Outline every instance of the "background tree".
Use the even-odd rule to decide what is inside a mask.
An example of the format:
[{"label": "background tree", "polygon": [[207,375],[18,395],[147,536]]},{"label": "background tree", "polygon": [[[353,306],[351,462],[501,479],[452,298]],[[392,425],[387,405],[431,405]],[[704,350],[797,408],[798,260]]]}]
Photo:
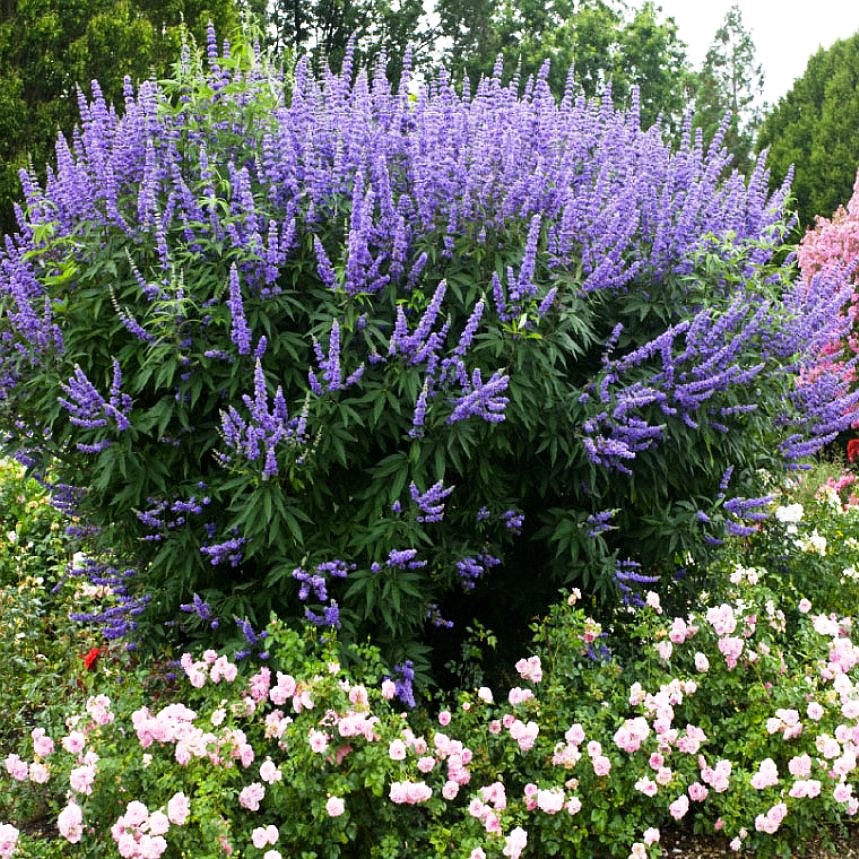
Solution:
[{"label": "background tree", "polygon": [[673,18],[661,20],[654,4],[647,2],[629,18],[625,6],[613,0],[548,0],[521,0],[517,3],[495,4],[482,0],[438,0],[437,9],[440,21],[438,29],[444,45],[444,57],[456,80],[466,74],[474,86],[481,75],[490,75],[498,53],[502,54],[509,74],[520,64],[522,77],[538,73],[545,59],[551,59],[548,81],[556,95],[563,92],[569,68],[574,66],[577,85],[588,97],[598,93],[610,81],[616,101],[625,101],[633,84],[641,88],[642,123],[647,127],[662,113],[671,126],[679,120],[690,75],[684,45],[679,39]]},{"label": "background tree", "polygon": [[859,160],[859,32],[847,39],[837,41],[828,49],[821,49],[811,57],[804,73],[764,120],[757,142],[758,149],[769,148],[768,160],[774,181],[785,176],[791,165],[796,166],[793,187],[801,225],[812,225],[816,215],[827,216],[844,200],[849,198]]},{"label": "background tree", "polygon": [[219,34],[227,34],[239,24],[235,3],[206,0],[18,0],[8,0],[0,6],[0,232],[7,232],[15,226],[11,207],[21,191],[17,172],[31,163],[39,174],[52,156],[57,131],[70,134],[78,115],[76,88],[79,83],[87,89],[90,81],[98,78],[105,97],[114,104],[121,99],[123,77],[128,74],[136,81],[153,75],[162,76],[177,55],[183,21],[198,40],[204,39],[207,22],[213,21]]},{"label": "background tree", "polygon": [[356,60],[362,64],[370,61],[384,49],[388,57],[388,75],[396,85],[399,78],[402,56],[410,43],[420,56],[429,45],[433,36],[431,29],[422,25],[423,3],[419,0],[309,0],[275,0],[269,7],[268,23],[273,45],[278,52],[288,48],[296,55],[308,54],[315,71],[320,72],[327,64],[339,70],[350,38],[355,37]]},{"label": "background tree", "polygon": [[739,4],[735,3],[728,11],[722,24],[717,31],[699,74],[695,100],[696,104],[695,126],[703,130],[705,142],[711,140],[727,114],[732,115],[725,139],[725,145],[733,157],[735,166],[746,174],[750,169],[755,135],[761,119],[760,100],[764,83],[764,73],[761,65],[756,63],[755,46],[750,33],[745,29]]}]

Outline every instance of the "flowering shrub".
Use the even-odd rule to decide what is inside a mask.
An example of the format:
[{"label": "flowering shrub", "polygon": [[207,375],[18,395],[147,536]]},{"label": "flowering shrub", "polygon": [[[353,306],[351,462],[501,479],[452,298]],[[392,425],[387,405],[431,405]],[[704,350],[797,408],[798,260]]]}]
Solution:
[{"label": "flowering shrub", "polygon": [[[0,635],[0,659],[3,681],[0,685],[0,709],[6,715],[0,726],[0,747],[14,746],[27,735],[37,712],[50,725],[62,721],[59,713],[76,695],[76,680],[82,669],[81,657],[93,643],[94,633],[71,621],[68,616],[70,610],[95,603],[96,590],[90,583],[82,583],[59,594],[51,594],[51,588],[62,576],[70,555],[68,538],[63,534],[60,514],[50,506],[47,494],[36,482],[25,477],[23,468],[15,462],[0,461]],[[6,796],[0,790],[0,820],[7,814]]]},{"label": "flowering shrub", "polygon": [[0,585],[13,584],[26,575],[36,576],[65,565],[68,555],[68,545],[62,533],[62,516],[50,506],[48,494],[32,478],[28,478],[23,467],[14,461],[0,459]]},{"label": "flowering shrub", "polygon": [[820,273],[835,270],[845,270],[854,287],[849,304],[842,310],[850,325],[842,337],[834,338],[824,345],[820,367],[835,368],[843,374],[845,379],[855,386],[857,375],[855,366],[859,345],[856,328],[856,320],[859,313],[859,294],[855,290],[858,275],[856,266],[859,261],[859,173],[858,173],[852,196],[846,207],[840,206],[831,219],[815,216],[815,226],[807,231],[797,250],[797,258],[803,277],[807,282]]},{"label": "flowering shrub", "polygon": [[[2,415],[11,448],[38,474],[53,470],[54,502],[82,516],[79,532],[114,550],[113,568],[87,561],[77,571],[111,584],[118,610],[97,615],[111,638],[133,633],[140,620],[176,622],[210,639],[232,628],[235,615],[252,646],[269,609],[340,630],[345,643],[372,634],[389,662],[426,667],[426,633],[483,611],[487,625],[515,630],[552,599],[559,584],[576,582],[610,602],[637,567],[668,586],[687,552],[700,562],[728,525],[741,533],[756,514],[755,469],[814,453],[845,425],[854,396],[831,374],[796,389],[792,374],[843,330],[846,295],[832,276],[798,289],[779,251],[783,189],[768,199],[766,167],[721,181],[728,154],[687,134],[676,151],[639,123],[635,99],[628,111],[575,97],[574,83],[559,104],[541,76],[523,87],[495,76],[461,95],[443,73],[411,97],[408,70],[394,93],[379,69],[312,77],[302,62],[285,82],[246,46],[218,51],[212,34],[205,59],[187,49],[172,82],[127,87],[123,112],[108,109],[95,83],[74,139],[57,142],[57,163],[44,188],[25,175],[26,206],[0,254]],[[710,509],[726,494],[737,497],[725,518]],[[505,597],[476,603],[462,598],[481,589]]]},{"label": "flowering shrub", "polygon": [[836,464],[821,463],[808,472],[800,472],[780,482],[768,478],[771,503],[760,512],[772,515],[758,522],[752,536],[727,543],[720,562],[710,568],[710,580],[730,576],[732,564],[768,569],[783,579],[784,586],[815,604],[845,615],[854,614],[859,594],[859,506],[859,488],[856,475]]},{"label": "flowering shrub", "polygon": [[[433,716],[417,709],[408,716],[392,705],[397,684],[385,675],[377,648],[361,647],[351,653],[352,668],[343,668],[334,638],[322,641],[312,626],[304,637],[276,621],[268,627],[272,664],[248,677],[230,659],[213,651],[180,659],[184,679],[167,697],[142,694],[137,684],[115,687],[116,697],[93,693],[57,732],[35,727],[25,747],[5,756],[3,784],[23,817],[36,796],[53,806],[58,836],[84,850],[127,856],[196,855],[301,856],[309,857],[428,855],[483,857],[611,855],[638,858],[659,855],[660,832],[675,821],[690,821],[696,832],[725,835],[734,850],[774,856],[819,832],[820,826],[856,815],[856,754],[859,743],[859,656],[851,618],[821,612],[805,598],[786,600],[770,587],[779,580],[765,569],[733,565],[726,591],[686,617],[668,617],[654,593],[623,630],[636,655],[620,659],[609,653],[603,631],[573,592],[536,629],[535,650],[516,662],[513,687],[462,692]],[[34,843],[5,824],[9,844]]]}]

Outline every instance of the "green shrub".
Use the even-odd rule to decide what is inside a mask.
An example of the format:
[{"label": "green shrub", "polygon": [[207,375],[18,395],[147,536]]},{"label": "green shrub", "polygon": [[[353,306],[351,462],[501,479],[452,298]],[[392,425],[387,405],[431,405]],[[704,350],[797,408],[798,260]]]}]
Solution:
[{"label": "green shrub", "polygon": [[0,255],[2,425],[33,470],[54,474],[54,495],[114,553],[114,570],[90,569],[122,590],[127,618],[105,617],[111,637],[126,633],[157,650],[178,614],[185,633],[223,642],[237,616],[251,642],[270,612],[340,628],[344,643],[372,637],[392,666],[408,658],[424,670],[438,628],[456,624],[437,662],[447,662],[472,618],[497,631],[513,651],[525,640],[527,621],[553,600],[559,586],[578,584],[608,608],[619,602],[616,575],[634,561],[667,592],[684,565],[686,594],[695,594],[712,543],[756,515],[757,469],[797,463],[849,422],[850,397],[827,375],[797,387],[792,372],[838,333],[840,292],[829,282],[795,289],[780,245],[782,192],[767,199],[764,163],[747,179],[720,180],[727,156],[716,147],[705,153],[688,135],[677,151],[609,101],[555,100],[541,78],[525,87],[486,79],[475,96],[459,94],[443,75],[415,98],[362,71],[313,79],[300,63],[293,80],[282,81],[246,45],[220,57],[211,37],[207,60],[187,50],[172,81],[130,88],[122,115],[111,114],[96,88],[71,147],[59,140],[56,171],[43,189],[27,178],[27,213]]}]

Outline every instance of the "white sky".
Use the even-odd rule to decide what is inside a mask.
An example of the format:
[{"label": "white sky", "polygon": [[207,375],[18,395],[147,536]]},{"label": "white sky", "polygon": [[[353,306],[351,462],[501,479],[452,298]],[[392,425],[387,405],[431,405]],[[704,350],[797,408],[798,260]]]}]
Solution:
[{"label": "white sky", "polygon": [[[765,75],[764,98],[772,105],[790,89],[795,79],[803,74],[809,58],[821,46],[827,48],[838,39],[847,38],[859,30],[859,0],[739,0],[745,29],[749,31],[756,46],[757,60],[763,67]],[[673,17],[677,23],[679,38],[686,43],[688,56],[693,66],[699,67],[726,13],[732,4],[732,0],[655,0],[655,5],[662,7],[663,17]],[[641,6],[640,0],[632,0],[630,6]]]}]

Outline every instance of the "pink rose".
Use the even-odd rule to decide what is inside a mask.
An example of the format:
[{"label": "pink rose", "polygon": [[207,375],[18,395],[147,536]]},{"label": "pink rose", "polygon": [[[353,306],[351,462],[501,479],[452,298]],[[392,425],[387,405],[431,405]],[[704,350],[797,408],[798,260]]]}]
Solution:
[{"label": "pink rose", "polygon": [[406,756],[406,747],[402,740],[396,739],[389,744],[388,755],[391,760],[404,760]]},{"label": "pink rose", "polygon": [[243,788],[239,796],[239,803],[242,807],[251,811],[255,811],[259,810],[260,804],[265,795],[265,790],[264,786],[258,783],[253,783]]},{"label": "pink rose", "polygon": [[689,799],[684,793],[669,805],[669,812],[675,820],[680,820],[685,816],[689,809]]},{"label": "pink rose", "polygon": [[594,773],[598,776],[607,776],[611,770],[611,763],[610,759],[602,755],[598,755],[593,758],[592,762]]},{"label": "pink rose", "polygon": [[392,700],[396,692],[396,685],[391,679],[385,679],[381,685],[381,691],[382,697],[386,700]]},{"label": "pink rose", "polygon": [[521,827],[515,827],[505,839],[505,846],[502,853],[510,859],[518,859],[527,844],[527,832]]},{"label": "pink rose", "polygon": [[178,826],[184,825],[187,820],[190,810],[190,803],[188,798],[182,791],[174,794],[168,802],[167,809],[167,816],[171,823]]},{"label": "pink rose", "polygon": [[4,766],[11,777],[18,781],[26,781],[28,777],[29,768],[27,763],[21,759],[19,755],[13,753],[8,755],[4,762]]},{"label": "pink rose", "polygon": [[57,824],[60,834],[71,843],[78,843],[81,839],[83,831],[83,816],[80,807],[74,803],[70,803],[58,814]]},{"label": "pink rose", "polygon": [[19,835],[19,830],[10,824],[0,824],[0,859],[9,859],[14,853],[17,846]]},{"label": "pink rose", "polygon": [[34,754],[42,757],[46,757],[53,753],[54,749],[54,742],[48,735],[47,737],[43,728],[35,728],[31,733],[33,744]]},{"label": "pink rose", "polygon": [[272,784],[282,779],[282,774],[278,767],[270,758],[268,758],[260,765],[260,778],[268,784]]}]

